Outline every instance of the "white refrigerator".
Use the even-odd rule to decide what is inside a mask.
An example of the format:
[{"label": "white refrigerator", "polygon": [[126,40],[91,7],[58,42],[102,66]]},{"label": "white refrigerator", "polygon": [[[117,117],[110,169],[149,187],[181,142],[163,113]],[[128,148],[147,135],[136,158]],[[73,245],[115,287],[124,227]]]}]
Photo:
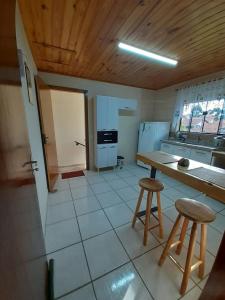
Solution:
[{"label": "white refrigerator", "polygon": [[[168,122],[145,122],[140,124],[139,131],[138,151],[139,153],[150,152],[160,150],[161,144],[161,140],[166,139],[168,138],[169,134],[170,127],[170,123]],[[149,167],[142,162],[137,160],[137,165],[147,168]]]}]

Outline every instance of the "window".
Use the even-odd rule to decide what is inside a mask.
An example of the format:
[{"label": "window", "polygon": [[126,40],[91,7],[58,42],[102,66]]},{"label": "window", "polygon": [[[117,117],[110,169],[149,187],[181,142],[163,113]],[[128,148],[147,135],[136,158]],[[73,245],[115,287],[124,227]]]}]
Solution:
[{"label": "window", "polygon": [[209,101],[207,107],[207,114],[205,117],[205,119],[203,131],[205,133],[217,133],[219,128],[222,112],[223,110],[224,100],[215,100],[213,101]]},{"label": "window", "polygon": [[191,119],[192,105],[193,104],[185,104],[183,110],[183,112],[180,125],[180,131],[188,132],[190,128]]},{"label": "window", "polygon": [[199,133],[216,133],[225,134],[225,124],[224,103],[224,99],[220,99],[222,100],[202,101],[203,102],[184,104],[183,111],[180,124],[180,131],[186,132]]},{"label": "window", "polygon": [[202,132],[202,127],[203,129],[205,114],[206,114],[207,102],[202,102],[195,104],[192,108],[192,116],[190,128],[190,132],[198,132],[196,133]]},{"label": "window", "polygon": [[221,115],[220,127],[219,128],[219,132],[217,133],[221,134],[225,134],[225,113],[224,108]]}]

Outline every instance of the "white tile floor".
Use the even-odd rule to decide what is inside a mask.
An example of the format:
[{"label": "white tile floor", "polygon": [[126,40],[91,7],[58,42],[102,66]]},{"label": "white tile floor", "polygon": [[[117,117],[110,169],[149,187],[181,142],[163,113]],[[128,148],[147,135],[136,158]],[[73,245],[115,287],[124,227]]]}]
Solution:
[{"label": "white tile floor", "polygon": [[[140,178],[149,176],[149,171],[134,165],[127,165],[122,170],[101,172],[100,175],[92,171],[87,171],[84,177],[61,180],[57,181],[58,192],[49,195],[46,232],[46,245],[48,257],[55,259],[55,299],[70,300],[123,300],[180,299],[179,289],[182,277],[182,273],[168,258],[162,267],[158,266],[157,262],[177,214],[174,204],[175,200],[180,197],[192,197],[210,206],[217,213],[217,219],[208,227],[207,260],[205,277],[201,282],[195,273],[192,274],[186,294],[182,299],[187,300],[194,300],[198,298],[205,284],[207,276],[212,267],[225,226],[225,205],[203,195],[199,192],[160,173],[156,174],[165,185],[165,189],[162,193],[162,206],[164,217],[164,226],[165,236],[161,241],[158,236],[158,227],[150,232],[147,246],[142,246],[143,232],[143,225],[138,221],[134,229],[131,228],[131,221],[136,204],[139,190],[137,183]],[[184,263],[188,238],[185,242],[185,247],[179,259],[182,264]],[[141,207],[145,209],[145,200]],[[199,250],[198,243],[195,250]]]}]

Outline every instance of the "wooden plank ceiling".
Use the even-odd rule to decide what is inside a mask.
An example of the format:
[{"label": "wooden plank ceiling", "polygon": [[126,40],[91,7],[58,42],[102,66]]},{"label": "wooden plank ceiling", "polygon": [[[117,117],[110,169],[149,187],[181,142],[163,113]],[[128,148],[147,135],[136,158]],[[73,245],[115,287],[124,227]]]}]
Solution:
[{"label": "wooden plank ceiling", "polygon": [[[20,9],[29,41],[37,66],[39,70],[75,76],[85,78],[151,89],[158,89],[187,80],[225,69],[225,48],[224,44],[225,32],[225,0],[215,0],[64,0],[19,0]],[[179,60],[177,67],[172,67],[160,64],[126,52],[118,47],[119,41]]]}]

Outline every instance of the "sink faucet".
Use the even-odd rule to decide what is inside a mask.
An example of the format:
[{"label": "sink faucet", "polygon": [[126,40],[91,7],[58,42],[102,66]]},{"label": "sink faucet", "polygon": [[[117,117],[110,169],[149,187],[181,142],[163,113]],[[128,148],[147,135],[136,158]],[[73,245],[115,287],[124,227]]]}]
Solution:
[{"label": "sink faucet", "polygon": [[185,141],[187,137],[187,136],[181,133],[179,133],[178,138],[180,140],[183,142],[185,142]]}]

